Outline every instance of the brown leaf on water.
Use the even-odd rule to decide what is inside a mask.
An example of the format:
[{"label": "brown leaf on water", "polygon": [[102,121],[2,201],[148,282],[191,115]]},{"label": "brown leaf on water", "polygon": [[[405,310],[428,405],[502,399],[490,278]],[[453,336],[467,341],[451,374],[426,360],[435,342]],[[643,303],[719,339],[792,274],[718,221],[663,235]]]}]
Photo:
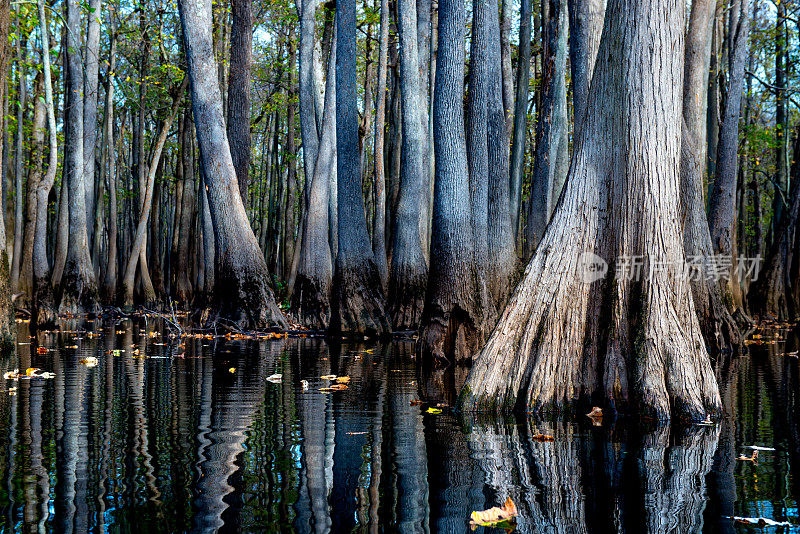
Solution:
[{"label": "brown leaf on water", "polygon": [[531,440],[542,442],[548,442],[555,441],[555,438],[551,436],[543,434],[535,434],[531,436]]},{"label": "brown leaf on water", "polygon": [[336,380],[337,376],[338,375],[329,374],[331,375],[325,375],[321,376],[321,379],[324,380]]},{"label": "brown leaf on water", "polygon": [[411,406],[415,406],[422,405],[423,403],[423,401],[419,400],[411,400],[410,403]]},{"label": "brown leaf on water", "polygon": [[601,408],[596,406],[595,407],[594,406],[590,412],[591,413],[586,414],[589,418],[601,417],[603,416],[603,412]]},{"label": "brown leaf on water", "polygon": [[340,376],[335,378],[335,381],[341,384],[345,384],[349,383],[351,379],[350,378],[349,376]]},{"label": "brown leaf on water", "polygon": [[41,346],[36,349],[37,354],[46,354],[48,351],[49,350],[45,347],[41,347]]},{"label": "brown leaf on water", "polygon": [[482,511],[472,511],[470,518],[470,525],[473,529],[479,526],[487,526],[489,527],[496,526],[500,523],[513,520],[517,514],[517,509],[510,496],[501,507],[495,507]]}]

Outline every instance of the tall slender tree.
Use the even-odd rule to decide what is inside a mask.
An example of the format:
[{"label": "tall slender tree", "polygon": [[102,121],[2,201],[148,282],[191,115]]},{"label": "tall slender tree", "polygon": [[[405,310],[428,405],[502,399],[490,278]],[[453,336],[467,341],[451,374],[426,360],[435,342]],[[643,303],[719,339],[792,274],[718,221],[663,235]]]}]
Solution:
[{"label": "tall slender tree", "polygon": [[398,0],[398,25],[400,41],[400,76],[402,105],[403,135],[400,190],[395,218],[393,235],[394,241],[389,283],[389,301],[394,327],[400,330],[416,330],[422,314],[427,278],[427,264],[423,248],[423,237],[420,224],[421,218],[427,218],[423,205],[427,206],[427,174],[428,170],[427,119],[425,112],[428,100],[422,98],[423,88],[420,83],[420,59],[418,46],[416,0]]},{"label": "tall slender tree", "polygon": [[252,4],[251,0],[233,0],[232,5],[232,14],[230,44],[230,59],[227,106],[227,133],[233,162],[243,203],[247,206],[251,152],[250,115],[251,104],[250,94],[252,83],[252,45],[253,27]]},{"label": "tall slender tree", "polygon": [[474,247],[467,162],[463,102],[465,6],[463,0],[440,0],[438,15],[438,50],[434,97],[434,143],[436,163],[432,228],[430,273],[419,343],[423,360],[429,362],[436,359],[467,362],[483,340],[483,317],[473,254]]},{"label": "tall slender tree", "polygon": [[356,0],[339,0],[336,7],[336,113],[338,244],[334,269],[331,332],[343,335],[373,335],[384,336],[390,334],[391,328],[385,309],[384,297],[367,230],[362,192],[358,145],[358,115],[356,95]]},{"label": "tall slender tree", "polygon": [[215,268],[214,303],[220,317],[232,321],[244,328],[286,327],[286,323],[269,286],[270,275],[256,239],[250,226],[238,189],[237,179],[224,126],[222,99],[217,77],[217,67],[214,59],[211,35],[211,0],[192,1],[180,0],[179,5],[184,45],[192,91],[192,106],[201,164],[205,170],[206,189],[215,238]]},{"label": "tall slender tree", "polygon": [[94,312],[98,305],[96,282],[88,246],[85,175],[84,142],[83,90],[84,86],[83,63],[81,56],[82,47],[80,42],[81,28],[80,6],[77,0],[68,0],[66,4],[67,8],[66,27],[67,33],[66,67],[65,138],[65,178],[68,183],[69,206],[68,211],[69,235],[66,260],[60,284],[61,298],[58,312],[72,314]]}]

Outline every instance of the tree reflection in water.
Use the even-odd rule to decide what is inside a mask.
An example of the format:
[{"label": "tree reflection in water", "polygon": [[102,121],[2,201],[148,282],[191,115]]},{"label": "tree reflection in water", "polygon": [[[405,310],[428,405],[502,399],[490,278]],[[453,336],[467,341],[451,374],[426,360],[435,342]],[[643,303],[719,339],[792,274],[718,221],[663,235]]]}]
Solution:
[{"label": "tree reflection in water", "polygon": [[[74,333],[38,334],[31,345],[19,345],[16,354],[0,357],[1,370],[34,366],[56,372],[54,380],[19,380],[16,396],[0,391],[0,529],[27,532],[129,531],[134,532],[288,531],[305,532],[467,532],[470,512],[498,505],[510,496],[517,505],[519,532],[585,533],[598,532],[732,532],[731,516],[766,517],[796,523],[800,455],[800,427],[797,420],[798,360],[780,355],[788,348],[760,347],[749,355],[717,362],[726,416],[715,426],[651,426],[608,420],[599,428],[581,415],[576,421],[542,422],[529,419],[463,418],[443,405],[441,414],[427,408],[453,403],[452,386],[463,378],[437,369],[419,374],[411,343],[397,342],[387,345],[338,345],[311,338],[262,341],[185,338],[185,349],[154,326],[125,321],[102,328],[99,338]],[[749,443],[777,448],[752,464],[733,459]],[[332,393],[319,391],[327,374],[351,377],[348,390]],[[100,364],[92,369],[79,361],[95,355]],[[282,372],[282,383],[267,382],[266,377]],[[554,441],[537,441],[536,434],[553,435]],[[38,355],[38,344],[56,349]],[[18,339],[28,340],[24,326]]]}]

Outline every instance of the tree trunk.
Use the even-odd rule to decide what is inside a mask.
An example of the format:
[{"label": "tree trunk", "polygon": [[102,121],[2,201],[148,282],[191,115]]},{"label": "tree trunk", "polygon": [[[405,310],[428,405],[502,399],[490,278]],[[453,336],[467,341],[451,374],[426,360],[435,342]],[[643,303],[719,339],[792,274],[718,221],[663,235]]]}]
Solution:
[{"label": "tree trunk", "polygon": [[424,177],[428,171],[427,160],[427,124],[422,113],[427,107],[427,99],[423,99],[420,83],[417,29],[416,0],[398,0],[398,24],[400,43],[400,72],[402,116],[404,137],[402,146],[400,188],[393,235],[394,240],[389,282],[389,302],[394,328],[398,330],[413,330],[417,328],[422,315],[428,271],[423,248],[420,221],[424,215],[423,204],[427,204],[426,186]]},{"label": "tree trunk", "polygon": [[301,133],[305,179],[306,184],[312,184],[319,145],[322,116],[321,78],[318,74],[320,61],[315,34],[316,22],[316,8],[319,4],[319,0],[297,0],[297,7],[300,26],[298,65],[299,79],[299,98]]},{"label": "tree trunk", "polygon": [[437,67],[434,96],[434,144],[436,161],[432,229],[430,273],[419,343],[423,361],[453,359],[458,362],[466,362],[482,341],[483,314],[479,297],[477,275],[473,258],[474,246],[470,207],[470,196],[463,111],[464,41],[465,6],[463,0],[441,0],[439,4]]},{"label": "tree trunk", "polygon": [[[287,129],[285,147],[284,165],[287,170],[287,201],[285,205],[284,222],[285,235],[284,240],[284,265],[283,276],[285,281],[289,277],[294,255],[296,208],[298,204],[297,192],[296,135],[295,127],[296,121],[296,106],[295,102],[296,92],[296,83],[293,70],[287,72],[289,76],[287,94]],[[289,42],[289,59],[290,65],[296,62],[296,47],[294,41],[294,35],[290,33]]]},{"label": "tree trunk", "polygon": [[[142,253],[142,249],[145,245],[149,217],[153,202],[153,194],[156,175],[165,141],[178,110],[189,82],[189,78],[185,77],[174,99],[172,109],[164,122],[159,136],[154,146],[152,159],[149,169],[141,211],[132,248],[126,266],[123,278],[123,306],[133,306],[134,279],[138,263],[147,261]],[[155,299],[155,294],[145,294],[145,302],[149,304]],[[158,252],[157,244],[153,243],[156,253]]]},{"label": "tree trunk", "polygon": [[[477,358],[462,393],[462,407],[472,410],[572,413],[585,406],[598,405],[613,411],[629,410],[661,421],[673,416],[700,421],[721,411],[719,392],[700,331],[691,293],[686,290],[679,209],[679,168],[683,66],[682,54],[684,21],[683,4],[675,0],[610,0],[589,96],[586,117],[577,141],[564,194],[522,281],[489,340]],[[641,258],[644,273],[629,268],[630,258]],[[612,272],[604,276],[610,263]]]},{"label": "tree trunk", "polygon": [[[695,0],[692,4],[685,43],[682,138],[680,174],[681,186],[681,210],[684,227],[684,244],[686,257],[700,260],[702,264],[714,254],[703,199],[703,183],[706,159],[706,114],[708,80],[711,51],[712,27],[716,5],[715,0]],[[691,286],[695,307],[707,346],[718,350],[738,341],[738,329],[724,303],[720,285],[704,272],[699,276],[692,277]]]},{"label": "tree trunk", "polygon": [[192,300],[192,283],[189,270],[190,260],[190,240],[194,223],[194,211],[196,206],[195,189],[195,174],[193,166],[194,156],[192,148],[192,142],[194,127],[190,112],[187,108],[184,115],[183,142],[183,170],[184,184],[183,189],[181,217],[179,225],[180,232],[178,246],[178,252],[176,264],[176,273],[175,296],[178,301],[186,305]]},{"label": "tree trunk", "polygon": [[358,144],[358,117],[356,87],[356,0],[339,0],[336,9],[336,107],[337,185],[338,239],[333,284],[332,309],[330,331],[341,336],[369,335],[386,336],[391,333],[391,326],[385,310],[385,304],[367,230],[361,186]]},{"label": "tree trunk", "polygon": [[252,65],[252,41],[253,31],[252,0],[233,0],[231,5],[232,16],[230,42],[230,63],[227,102],[227,135],[230,146],[230,150],[243,204],[247,207],[249,180],[249,171],[251,154],[250,113],[250,94],[252,83],[251,69]]},{"label": "tree trunk", "polygon": [[750,13],[750,0],[735,0],[729,15],[730,21],[730,47],[728,89],[725,103],[724,116],[717,154],[716,174],[710,199],[709,220],[710,233],[714,254],[730,260],[730,267],[726,291],[733,300],[733,310],[742,310],[742,297],[736,267],[736,248],[735,237],[736,215],[736,200],[735,196],[738,171],[739,124],[745,63],[747,56]]},{"label": "tree trunk", "polygon": [[547,4],[551,9],[548,20],[544,52],[544,70],[541,83],[543,88],[542,104],[537,123],[536,150],[527,220],[525,256],[529,257],[540,241],[550,220],[564,182],[568,168],[566,89],[567,25],[567,0],[556,0]]},{"label": "tree trunk", "polygon": [[520,224],[520,220],[522,197],[522,187],[525,161],[528,115],[528,103],[531,62],[531,5],[533,0],[521,0],[518,59],[517,66],[515,103],[510,162],[510,201],[511,217],[515,238],[515,243],[519,241],[518,231]]},{"label": "tree trunk", "polygon": [[501,50],[502,35],[496,0],[492,0],[489,4],[487,23],[489,27],[489,40],[487,48],[489,97],[487,102],[488,194],[488,251],[491,262],[486,271],[489,295],[495,308],[500,311],[505,305],[514,281],[517,264],[514,237],[510,213],[509,158],[507,120],[503,99],[505,79]]},{"label": "tree trunk", "polygon": [[573,137],[578,138],[580,134],[580,126],[583,121],[586,112],[589,89],[603,26],[606,4],[606,0],[569,0],[569,26],[570,30],[569,48],[571,71],[574,114],[574,130]]},{"label": "tree trunk", "polygon": [[[27,104],[27,81],[25,65],[27,56],[27,41],[22,36],[23,31],[18,18],[16,39],[18,64],[17,70],[19,90],[16,115],[17,121],[15,148],[15,172],[14,181],[15,189],[13,250],[11,268],[11,292],[16,294],[19,290],[19,279],[21,263],[24,207],[23,202],[24,164],[24,150],[25,144],[23,135]],[[19,6],[17,6],[17,16],[19,16]]]},{"label": "tree trunk", "polygon": [[[32,139],[33,143],[28,166],[29,172],[26,188],[24,226],[21,256],[21,265],[17,291],[22,294],[16,302],[17,307],[29,307],[33,301],[33,262],[35,227],[37,218],[38,202],[36,192],[42,179],[43,167],[46,108],[45,103],[42,98],[42,90],[43,82],[41,73],[37,73],[34,83],[34,110],[32,128]],[[46,201],[42,208],[46,210]]]},{"label": "tree trunk", "polygon": [[[12,324],[13,312],[13,304],[11,298],[8,256],[6,250],[6,235],[4,219],[1,215],[0,218],[0,346],[7,349],[14,345],[15,329]],[[9,30],[10,8],[10,0],[0,0],[0,42],[7,43]],[[0,51],[0,72],[6,72],[8,56],[7,46],[1,46]],[[0,100],[5,99],[7,86],[0,90]],[[0,182],[7,174],[7,170],[3,167],[0,171]],[[4,214],[4,202],[0,202],[0,215]],[[4,118],[3,123],[7,131],[7,122]],[[3,143],[3,149],[7,148],[7,144]]]},{"label": "tree trunk", "polygon": [[237,193],[236,175],[225,133],[220,89],[215,76],[216,69],[211,39],[211,2],[207,0],[200,2],[181,0],[179,4],[189,75],[191,81],[193,110],[202,165],[205,171],[209,207],[214,228],[216,257],[215,266],[215,298],[220,317],[231,320],[242,328],[286,327],[286,323],[269,286],[270,275],[250,225],[240,197]]},{"label": "tree trunk", "polygon": [[468,108],[466,139],[473,244],[474,248],[473,255],[479,293],[478,297],[482,305],[482,325],[496,320],[497,310],[492,306],[488,296],[488,272],[491,268],[488,245],[489,169],[488,146],[488,103],[491,96],[490,91],[496,88],[489,81],[490,41],[495,36],[491,33],[488,19],[490,10],[498,7],[490,5],[489,0],[481,0],[474,5],[470,48],[469,69]]},{"label": "tree trunk", "polygon": [[374,193],[375,197],[375,215],[373,223],[373,252],[384,292],[387,290],[388,274],[387,254],[385,237],[386,229],[386,183],[384,165],[384,151],[387,79],[388,41],[389,33],[389,5],[388,0],[380,0],[380,35],[377,91],[376,116],[374,149],[375,179]]},{"label": "tree trunk", "polygon": [[317,161],[310,165],[314,170],[310,184],[309,203],[305,216],[305,225],[297,274],[292,293],[292,308],[296,311],[298,322],[310,328],[324,330],[330,325],[331,315],[331,286],[333,275],[333,267],[329,236],[329,175],[337,172],[336,155],[336,70],[337,49],[334,36],[334,41],[328,65],[322,132],[317,151]]},{"label": "tree trunk", "polygon": [[61,294],[59,313],[65,314],[93,313],[97,307],[97,288],[88,245],[86,202],[86,193],[83,150],[84,136],[83,98],[81,96],[83,89],[83,68],[80,53],[80,7],[77,0],[67,0],[67,51],[66,55],[67,71],[67,99],[65,109],[65,178],[68,182],[69,208],[69,235],[66,260],[60,286]]},{"label": "tree trunk", "polygon": [[512,5],[510,0],[504,0],[501,2],[500,21],[500,28],[499,32],[500,40],[502,83],[502,91],[501,108],[503,111],[506,137],[505,142],[507,146],[510,141],[513,124],[514,94],[514,82],[512,69],[511,48]]},{"label": "tree trunk", "polygon": [[57,132],[54,101],[51,77],[49,33],[44,0],[37,0],[42,50],[44,89],[48,128],[48,156],[47,167],[43,178],[39,181],[36,191],[36,211],[35,232],[33,243],[33,299],[32,322],[40,328],[52,325],[55,321],[55,303],[47,254],[47,212],[48,198],[55,179],[58,165]]},{"label": "tree trunk", "polygon": [[98,89],[99,85],[98,79],[100,44],[100,26],[102,14],[102,0],[90,0],[88,4],[88,23],[86,37],[86,44],[83,64],[84,68],[83,113],[84,128],[83,135],[84,178],[88,242],[93,244],[96,202],[95,201],[96,193],[95,168],[96,164],[95,153],[97,141],[97,123]]},{"label": "tree trunk", "polygon": [[[789,64],[789,35],[787,31],[787,19],[786,4],[778,1],[777,6],[775,41],[775,83],[776,113],[775,117],[776,137],[776,178],[775,183],[782,191],[776,192],[773,198],[773,229],[777,232],[781,227],[785,211],[783,200],[789,189],[789,169],[788,160],[789,124],[787,110],[788,99],[787,88],[787,68]],[[783,238],[776,233],[776,241]]]}]

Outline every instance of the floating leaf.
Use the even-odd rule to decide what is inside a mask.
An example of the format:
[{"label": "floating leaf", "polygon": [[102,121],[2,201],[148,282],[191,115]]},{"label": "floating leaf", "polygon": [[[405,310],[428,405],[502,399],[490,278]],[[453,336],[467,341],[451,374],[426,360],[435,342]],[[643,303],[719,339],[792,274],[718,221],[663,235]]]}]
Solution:
[{"label": "floating leaf", "polygon": [[94,367],[98,365],[99,361],[96,357],[89,356],[80,360],[79,363],[84,365],[88,367]]},{"label": "floating leaf", "polygon": [[282,374],[278,373],[270,376],[265,379],[269,382],[274,383],[281,383],[282,381]]},{"label": "floating leaf", "polygon": [[430,407],[428,408],[427,408],[426,412],[432,414],[440,414],[442,413],[442,409]]},{"label": "floating leaf", "polygon": [[350,380],[351,380],[349,376],[341,376],[335,378],[335,381],[342,384],[346,384],[350,382]]},{"label": "floating leaf", "polygon": [[330,375],[325,375],[321,376],[321,379],[324,380],[336,380],[337,376],[332,374]]},{"label": "floating leaf", "polygon": [[551,436],[543,434],[534,434],[534,435],[530,437],[535,441],[544,442],[548,442],[555,441],[555,438]]},{"label": "floating leaf", "polygon": [[236,372],[236,368],[232,367],[228,369],[228,372],[232,374],[234,374]]},{"label": "floating leaf", "polygon": [[513,520],[517,514],[517,509],[510,496],[501,507],[495,507],[482,511],[472,511],[470,518],[470,524],[473,529],[478,526],[493,527],[501,523]]},{"label": "floating leaf", "polygon": [[37,348],[37,354],[46,354],[48,351],[49,350],[45,347],[41,347],[41,346]]},{"label": "floating leaf", "polygon": [[12,370],[14,371],[8,371],[4,373],[3,378],[7,380],[17,380],[19,375],[19,370],[17,369]]},{"label": "floating leaf", "polygon": [[303,390],[308,390],[309,386],[309,382],[305,380],[301,380],[301,386]]}]

